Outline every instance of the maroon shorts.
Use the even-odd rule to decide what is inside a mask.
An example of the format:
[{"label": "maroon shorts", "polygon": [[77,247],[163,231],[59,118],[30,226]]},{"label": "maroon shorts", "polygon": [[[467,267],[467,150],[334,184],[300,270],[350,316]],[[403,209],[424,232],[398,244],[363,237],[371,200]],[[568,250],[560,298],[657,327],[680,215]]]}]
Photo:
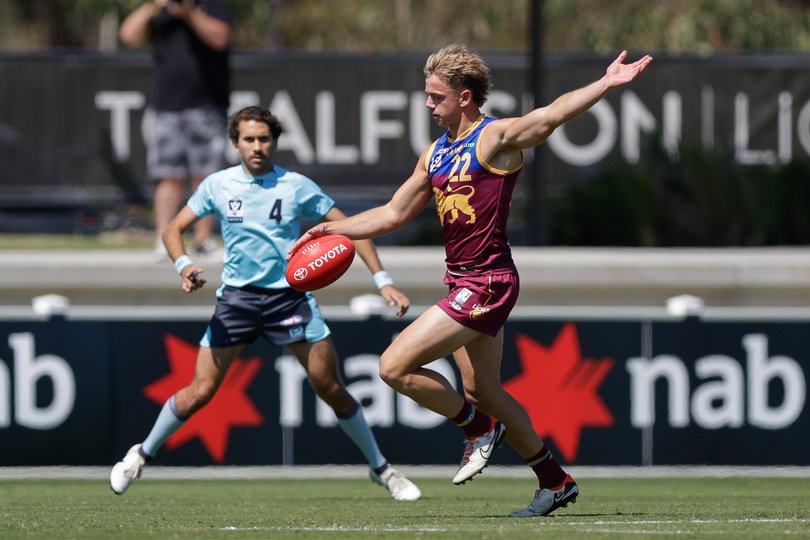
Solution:
[{"label": "maroon shorts", "polygon": [[501,330],[516,302],[519,294],[519,277],[516,270],[489,274],[460,276],[446,273],[444,283],[449,286],[449,294],[436,304],[453,319],[464,326],[494,337]]}]

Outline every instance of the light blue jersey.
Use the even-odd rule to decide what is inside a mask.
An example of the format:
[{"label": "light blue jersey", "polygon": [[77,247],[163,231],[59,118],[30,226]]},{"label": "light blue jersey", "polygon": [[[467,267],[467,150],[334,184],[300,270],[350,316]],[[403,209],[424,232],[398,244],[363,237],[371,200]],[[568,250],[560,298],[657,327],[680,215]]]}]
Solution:
[{"label": "light blue jersey", "polygon": [[225,250],[222,284],[237,287],[249,285],[269,289],[289,288],[285,276],[287,251],[301,233],[301,217],[320,220],[336,203],[312,179],[277,165],[266,175],[254,177],[245,172],[241,164],[218,172],[207,177],[188,201],[188,206],[199,217],[214,213],[219,218]]}]

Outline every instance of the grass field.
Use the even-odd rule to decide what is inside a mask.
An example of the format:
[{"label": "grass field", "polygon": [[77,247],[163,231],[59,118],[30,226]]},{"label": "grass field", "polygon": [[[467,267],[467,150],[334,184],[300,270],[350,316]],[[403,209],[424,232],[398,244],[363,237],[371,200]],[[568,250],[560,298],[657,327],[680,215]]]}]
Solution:
[{"label": "grass field", "polygon": [[71,249],[153,249],[155,240],[153,232],[137,231],[125,232],[114,232],[95,235],[63,234],[0,234],[0,250],[20,249],[25,250]]},{"label": "grass field", "polygon": [[484,477],[467,486],[455,487],[446,479],[416,479],[424,494],[421,501],[408,503],[392,501],[384,490],[364,479],[151,480],[144,477],[123,496],[113,496],[105,480],[0,480],[0,538],[297,538],[439,538],[480,539],[489,538],[641,538],[645,537],[744,538],[810,537],[810,478],[580,478],[581,495],[578,502],[546,518],[514,519],[506,517],[509,511],[526,505],[535,487],[530,479]]}]

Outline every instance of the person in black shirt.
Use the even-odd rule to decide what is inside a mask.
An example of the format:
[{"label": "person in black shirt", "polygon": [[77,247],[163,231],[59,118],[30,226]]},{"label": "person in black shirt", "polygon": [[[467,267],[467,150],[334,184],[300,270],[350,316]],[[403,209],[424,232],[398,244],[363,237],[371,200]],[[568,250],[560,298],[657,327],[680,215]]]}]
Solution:
[{"label": "person in black shirt", "polygon": [[[156,183],[154,195],[154,214],[156,234],[156,254],[166,256],[160,237],[187,197],[185,180],[190,180],[192,191],[209,174],[225,167],[226,127],[230,88],[229,56],[232,31],[232,16],[224,0],[149,0],[128,15],[119,29],[119,38],[127,46],[139,46],[148,42],[152,45],[154,69],[150,100],[155,120],[147,135],[147,173]],[[194,236],[196,252],[209,253],[218,247],[212,235],[215,224],[212,218],[206,218],[195,225]]]}]

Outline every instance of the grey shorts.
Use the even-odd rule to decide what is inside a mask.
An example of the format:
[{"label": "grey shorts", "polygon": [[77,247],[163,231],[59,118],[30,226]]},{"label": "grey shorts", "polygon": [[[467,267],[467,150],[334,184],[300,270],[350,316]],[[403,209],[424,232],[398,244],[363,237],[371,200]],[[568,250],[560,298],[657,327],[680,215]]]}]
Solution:
[{"label": "grey shorts", "polygon": [[155,111],[154,119],[147,142],[147,175],[154,180],[173,177],[182,178],[189,176],[203,177],[226,167],[225,154],[227,139],[227,118],[226,111],[214,108],[197,108],[180,111]]},{"label": "grey shorts", "polygon": [[304,341],[312,343],[325,339],[331,333],[322,316],[313,296],[290,289],[269,290],[252,287],[239,288],[224,286],[218,299],[215,310],[200,344],[205,347],[220,348],[240,344],[251,343],[261,336],[277,346]]}]

